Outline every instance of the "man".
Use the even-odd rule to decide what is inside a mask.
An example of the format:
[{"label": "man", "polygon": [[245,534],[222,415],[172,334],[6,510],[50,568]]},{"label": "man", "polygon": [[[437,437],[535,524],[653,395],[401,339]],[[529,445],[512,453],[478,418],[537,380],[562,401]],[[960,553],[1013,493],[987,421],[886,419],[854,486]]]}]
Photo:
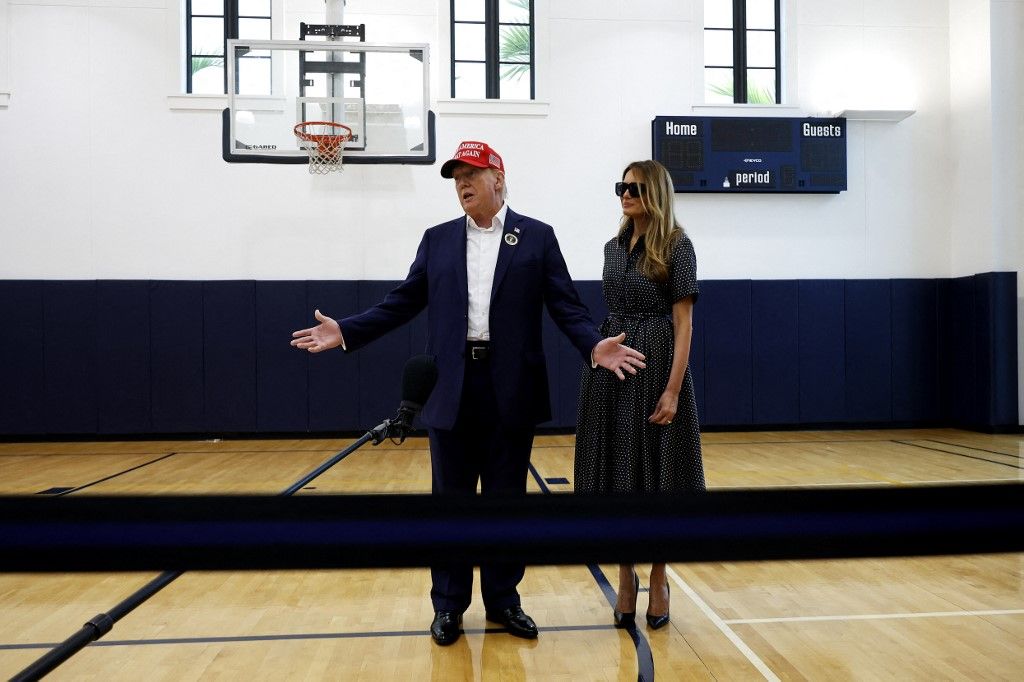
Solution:
[{"label": "man", "polygon": [[[479,480],[483,494],[524,493],[535,425],[551,418],[541,327],[543,305],[586,361],[606,368],[620,377],[644,367],[642,354],[621,344],[625,336],[602,339],[573,286],[551,226],[511,211],[505,203],[505,178],[502,158],[484,142],[461,142],[453,158],[442,165],[441,176],[455,179],[455,188],[465,215],[426,230],[407,278],[374,307],[338,322],[315,311],[318,326],[294,332],[291,345],[314,353],[340,346],[350,353],[413,318],[426,306],[428,317],[427,353],[436,356],[438,381],[420,416],[429,433],[434,494],[474,494]],[[533,620],[523,612],[517,587],[525,572],[525,565],[481,565],[481,587],[487,619],[504,625],[515,637],[536,638],[538,630]],[[471,602],[472,565],[433,566],[431,596],[435,612],[430,634],[438,645],[450,645],[459,639],[462,615]]]}]

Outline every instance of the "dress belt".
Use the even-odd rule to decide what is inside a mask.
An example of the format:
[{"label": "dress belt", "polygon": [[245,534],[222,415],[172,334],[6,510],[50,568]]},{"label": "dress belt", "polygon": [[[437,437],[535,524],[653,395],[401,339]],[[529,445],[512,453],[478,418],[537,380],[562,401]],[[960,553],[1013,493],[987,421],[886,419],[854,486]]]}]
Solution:
[{"label": "dress belt", "polygon": [[612,316],[629,319],[670,318],[670,313],[664,312],[657,313],[655,312],[639,312],[631,313],[612,311],[608,314]]}]

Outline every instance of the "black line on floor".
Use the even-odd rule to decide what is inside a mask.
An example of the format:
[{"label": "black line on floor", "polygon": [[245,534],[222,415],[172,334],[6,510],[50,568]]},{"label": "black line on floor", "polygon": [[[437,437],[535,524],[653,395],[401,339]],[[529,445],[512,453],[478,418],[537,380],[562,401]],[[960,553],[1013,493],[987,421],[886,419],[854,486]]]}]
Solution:
[{"label": "black line on floor", "polygon": [[902,441],[894,440],[892,442],[937,452],[971,459],[1009,467],[1020,470],[1024,470],[1024,467],[1004,462],[995,461],[980,457],[934,448],[907,441]]},{"label": "black line on floor", "polygon": [[953,447],[958,447],[971,450],[1005,456],[1020,460],[1020,456],[1013,453],[1009,453],[998,451],[988,450],[988,449],[954,443],[945,442],[933,439],[924,439],[930,442],[937,443]]},{"label": "black line on floor", "polygon": [[[652,652],[646,639],[635,624],[631,627],[625,629],[633,641],[637,657],[638,673],[638,682],[652,682],[656,679]],[[594,563],[587,566],[610,606],[614,608],[617,596],[600,567]],[[545,495],[552,493],[531,461],[529,465],[529,470]]]},{"label": "black line on floor", "polygon": [[802,445],[832,444],[839,443],[871,443],[890,442],[892,439],[884,438],[874,438],[870,439],[828,440],[808,440],[786,441],[718,441],[710,440],[702,442],[702,447],[722,445],[791,445],[795,444]]},{"label": "black line on floor", "polygon": [[[429,630],[407,630],[405,631],[377,631],[256,635],[166,638],[121,640],[98,640],[90,643],[88,647],[144,646],[157,645],[234,643],[307,640],[372,638],[377,637],[422,637],[429,636]],[[589,625],[539,627],[540,632],[596,631],[614,629],[612,624]],[[9,651],[53,648],[59,643],[27,643],[23,644],[0,644],[0,651]],[[497,634],[506,632],[505,628],[498,627],[464,629],[464,634]]]},{"label": "black line on floor", "polygon": [[150,461],[86,484],[66,490],[55,495],[53,497],[61,496],[73,493],[98,484],[123,475],[161,461],[173,456],[178,453],[173,452]]}]

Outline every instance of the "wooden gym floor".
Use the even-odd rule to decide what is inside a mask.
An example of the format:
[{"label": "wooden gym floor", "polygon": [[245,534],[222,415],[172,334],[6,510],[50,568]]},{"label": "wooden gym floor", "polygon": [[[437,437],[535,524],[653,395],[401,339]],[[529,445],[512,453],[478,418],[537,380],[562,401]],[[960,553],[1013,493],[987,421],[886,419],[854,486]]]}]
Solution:
[{"label": "wooden gym floor", "polygon": [[[601,583],[617,581],[616,566],[530,567],[521,588],[524,607],[542,628],[539,641],[516,640],[485,621],[478,593],[464,620],[465,637],[448,649],[433,645],[426,630],[432,616],[427,569],[263,572],[188,572],[115,625],[111,633],[68,660],[49,677],[56,680],[330,679],[547,680],[713,679],[717,680],[1020,679],[1024,658],[1024,554],[916,558],[680,564],[670,565],[672,625],[657,632],[640,625],[638,641],[611,626],[611,609]],[[1024,436],[932,430],[705,433],[705,465],[709,488],[840,486],[899,486],[1022,480]],[[0,443],[0,494],[32,495],[53,489],[72,489],[71,494],[276,494],[352,441],[340,440],[286,440]],[[0,574],[0,676],[10,677],[74,632],[91,616],[109,610],[156,574]],[[312,483],[315,489],[304,493],[429,492],[430,478],[425,438],[399,445],[365,446]],[[530,491],[571,492],[573,437],[544,435],[535,442]],[[642,622],[646,593],[637,602]],[[642,587],[646,587],[647,567],[640,567]]]}]

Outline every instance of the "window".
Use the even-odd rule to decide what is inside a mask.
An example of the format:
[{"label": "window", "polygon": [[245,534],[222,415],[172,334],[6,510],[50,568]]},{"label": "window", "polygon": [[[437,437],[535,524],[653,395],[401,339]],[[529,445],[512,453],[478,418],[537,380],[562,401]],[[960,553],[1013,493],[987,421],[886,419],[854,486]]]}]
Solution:
[{"label": "window", "polygon": [[726,102],[768,104],[781,102],[781,73],[780,62],[781,46],[779,25],[780,13],[780,0],[704,0],[704,46],[705,98],[708,103]]},{"label": "window", "polygon": [[[226,71],[224,67],[226,40],[232,38],[271,39],[271,0],[186,0],[185,18],[186,52],[185,60],[186,92],[200,94],[226,93]],[[268,54],[255,52],[239,58],[237,84],[238,94],[271,94],[270,58]]]},{"label": "window", "polygon": [[467,99],[512,99],[529,100],[535,97],[533,40],[534,32],[534,15],[533,0],[451,0],[451,97]]}]

